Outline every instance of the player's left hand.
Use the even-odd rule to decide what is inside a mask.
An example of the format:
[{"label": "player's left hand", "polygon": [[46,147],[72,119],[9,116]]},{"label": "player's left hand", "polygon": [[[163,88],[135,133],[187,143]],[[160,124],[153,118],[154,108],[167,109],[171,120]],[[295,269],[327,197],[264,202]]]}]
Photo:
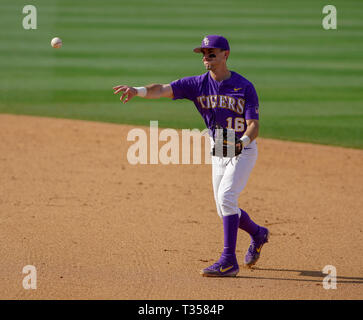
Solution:
[{"label": "player's left hand", "polygon": [[235,154],[237,155],[241,154],[241,153],[243,149],[243,142],[240,140],[238,140],[235,144]]},{"label": "player's left hand", "polygon": [[119,92],[123,92],[123,93],[120,98],[121,102],[125,97],[127,98],[123,101],[124,105],[126,103],[135,96],[137,95],[137,90],[133,87],[132,87],[125,85],[120,85],[112,88],[116,91],[114,91],[114,94],[118,94]]},{"label": "player's left hand", "polygon": [[[217,125],[216,128],[216,133],[214,139],[215,144],[212,150],[212,155],[217,156],[229,157],[233,157],[238,155],[242,153],[243,147],[243,143],[234,133],[230,138],[228,135],[228,129],[224,128],[221,127]],[[220,146],[216,148],[217,144],[218,145]]]}]

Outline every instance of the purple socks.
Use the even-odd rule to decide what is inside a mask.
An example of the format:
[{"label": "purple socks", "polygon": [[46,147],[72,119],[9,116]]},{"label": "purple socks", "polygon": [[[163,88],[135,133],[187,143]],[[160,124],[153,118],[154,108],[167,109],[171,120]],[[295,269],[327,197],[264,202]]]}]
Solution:
[{"label": "purple socks", "polygon": [[240,228],[250,234],[250,236],[256,235],[259,230],[259,226],[252,221],[249,216],[244,210],[240,209],[241,213],[241,216],[239,220],[239,228]]},{"label": "purple socks", "polygon": [[229,261],[230,260],[236,260],[235,253],[236,248],[237,236],[239,222],[239,218],[238,214],[234,214],[236,215],[223,216],[224,239],[224,247],[223,256],[227,257]]},{"label": "purple socks", "polygon": [[240,228],[248,233],[252,236],[257,234],[259,230],[259,226],[252,221],[248,215],[244,210],[240,209],[241,213],[240,219],[238,214],[226,216],[223,216],[224,240],[224,248],[222,256],[223,259],[227,259],[233,263],[237,263],[235,254],[237,238],[238,228]]}]

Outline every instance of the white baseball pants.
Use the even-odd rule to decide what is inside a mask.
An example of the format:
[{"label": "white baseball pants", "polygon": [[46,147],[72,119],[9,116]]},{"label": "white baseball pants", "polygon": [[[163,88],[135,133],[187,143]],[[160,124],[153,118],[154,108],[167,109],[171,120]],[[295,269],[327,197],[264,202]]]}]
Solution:
[{"label": "white baseball pants", "polygon": [[244,148],[241,154],[235,157],[231,158],[212,156],[212,178],[214,194],[218,214],[220,217],[237,214],[240,216],[240,212],[238,204],[238,199],[240,194],[245,187],[257,159],[258,153],[256,141],[252,141],[248,146]]}]

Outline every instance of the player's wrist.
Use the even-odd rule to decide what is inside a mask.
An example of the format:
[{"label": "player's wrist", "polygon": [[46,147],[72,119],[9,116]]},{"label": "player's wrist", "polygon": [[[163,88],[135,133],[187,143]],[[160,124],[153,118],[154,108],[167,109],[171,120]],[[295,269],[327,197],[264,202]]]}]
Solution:
[{"label": "player's wrist", "polygon": [[135,87],[135,88],[137,91],[137,96],[144,97],[147,95],[147,88],[145,87]]},{"label": "player's wrist", "polygon": [[251,139],[246,135],[244,135],[240,140],[242,143],[242,147],[246,147],[247,146],[251,143]]}]

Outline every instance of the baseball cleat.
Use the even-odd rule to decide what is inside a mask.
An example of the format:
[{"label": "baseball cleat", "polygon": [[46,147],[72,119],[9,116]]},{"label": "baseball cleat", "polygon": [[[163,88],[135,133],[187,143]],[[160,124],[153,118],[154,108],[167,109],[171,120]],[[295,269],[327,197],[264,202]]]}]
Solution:
[{"label": "baseball cleat", "polygon": [[257,235],[252,238],[251,243],[246,254],[244,262],[247,267],[251,267],[256,264],[260,256],[261,250],[264,244],[268,242],[269,236],[269,231],[267,228],[261,227],[260,228]]},{"label": "baseball cleat", "polygon": [[205,277],[234,277],[238,274],[239,270],[239,268],[238,264],[236,260],[232,262],[228,261],[222,254],[222,256],[219,261],[212,265],[202,270],[201,270],[200,274]]}]

